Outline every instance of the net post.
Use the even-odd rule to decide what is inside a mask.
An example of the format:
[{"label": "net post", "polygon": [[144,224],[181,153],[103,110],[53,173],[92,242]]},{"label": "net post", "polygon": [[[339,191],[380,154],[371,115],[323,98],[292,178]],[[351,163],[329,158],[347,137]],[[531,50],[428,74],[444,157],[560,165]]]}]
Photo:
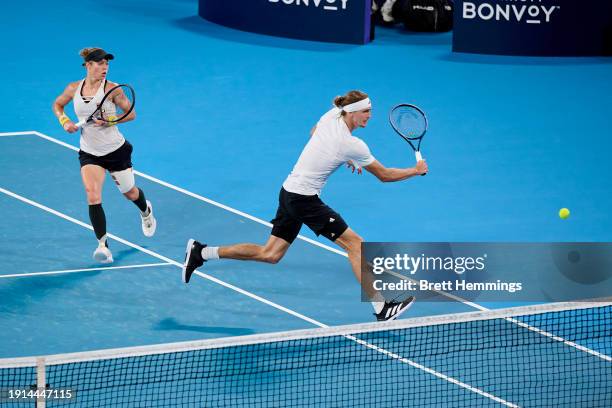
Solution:
[{"label": "net post", "polygon": [[[38,394],[46,392],[46,374],[45,357],[39,357],[36,359],[37,383],[37,388]],[[38,395],[36,401],[36,408],[45,408],[46,406],[45,396]]]}]

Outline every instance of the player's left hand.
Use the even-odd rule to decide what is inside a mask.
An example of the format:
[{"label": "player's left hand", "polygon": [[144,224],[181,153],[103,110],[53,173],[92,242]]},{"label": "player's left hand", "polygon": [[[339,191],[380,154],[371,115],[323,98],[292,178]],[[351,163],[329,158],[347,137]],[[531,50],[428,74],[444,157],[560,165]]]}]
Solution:
[{"label": "player's left hand", "polygon": [[356,167],[354,163],[351,161],[349,161],[345,164],[347,164],[347,168],[350,168],[352,173],[354,173],[356,169],[357,170],[357,174],[360,175],[362,174],[362,167]]},{"label": "player's left hand", "polygon": [[[94,124],[94,126],[99,127],[107,127],[114,126],[115,124],[114,122],[110,122],[99,120],[101,119],[93,118]],[[109,119],[110,120],[116,118],[111,116]]]}]

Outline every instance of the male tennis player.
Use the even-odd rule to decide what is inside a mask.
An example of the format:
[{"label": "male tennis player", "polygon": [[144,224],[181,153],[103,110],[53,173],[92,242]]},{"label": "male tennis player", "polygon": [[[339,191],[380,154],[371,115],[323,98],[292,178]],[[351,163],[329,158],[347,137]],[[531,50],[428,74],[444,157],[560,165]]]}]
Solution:
[{"label": "male tennis player", "polygon": [[[102,187],[108,171],[122,194],[137,206],[140,211],[142,231],[147,238],[153,236],[156,229],[156,223],[151,203],[146,199],[143,191],[136,186],[131,161],[132,146],[123,136],[118,127],[96,119],[92,124],[85,123],[81,128],[79,159],[83,184],[86,192],[90,219],[98,244],[93,255],[94,259],[101,263],[113,263],[112,254],[108,247],[106,232],[106,217],[102,205]],[[77,120],[84,120],[94,113],[106,92],[116,85],[106,79],[110,61],[115,57],[99,48],[84,48],[80,53],[87,73],[85,79],[68,84],[62,94],[57,97],[52,106],[53,111],[65,131],[72,134],[79,129],[75,124],[64,112],[64,107],[72,100]],[[104,102],[103,108],[107,114],[115,114],[117,105],[126,112],[130,106],[130,102],[122,92]],[[133,110],[128,116],[122,119],[119,123],[130,121],[136,117]]]},{"label": "male tennis player", "polygon": [[352,135],[352,131],[360,127],[365,127],[371,116],[371,103],[367,94],[359,91],[350,91],[346,95],[335,98],[333,108],[322,116],[311,132],[311,136],[292,171],[283,184],[279,196],[279,203],[270,237],[264,246],[247,243],[221,247],[211,247],[192,239],[187,242],[185,263],[183,269],[183,282],[188,283],[194,271],[206,261],[222,258],[258,261],[276,264],[282,258],[305,224],[318,235],[322,235],[346,250],[353,272],[372,302],[377,320],[394,320],[411,305],[415,298],[409,297],[402,301],[385,301],[381,294],[374,290],[370,274],[362,276],[360,267],[362,238],[351,229],[339,214],[322,202],[319,196],[330,175],[345,162],[361,173],[361,166],[384,182],[400,181],[428,172],[426,161],[419,161],[414,168],[387,168],[375,159],[365,143]]}]

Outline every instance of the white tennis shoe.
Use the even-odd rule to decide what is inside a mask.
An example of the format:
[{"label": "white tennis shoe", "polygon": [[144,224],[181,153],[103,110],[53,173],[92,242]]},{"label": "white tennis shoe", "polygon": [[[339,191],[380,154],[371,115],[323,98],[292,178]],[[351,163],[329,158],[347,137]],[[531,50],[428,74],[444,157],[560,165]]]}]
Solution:
[{"label": "white tennis shoe", "polygon": [[109,264],[113,262],[113,259],[111,251],[104,245],[99,245],[96,249],[93,254],[93,258],[97,261],[103,264]]},{"label": "white tennis shoe", "polygon": [[153,210],[151,202],[147,200],[147,205],[149,213],[146,217],[141,214],[142,225],[142,229],[143,233],[146,237],[151,237],[155,234],[156,228],[156,220],[153,214]]}]

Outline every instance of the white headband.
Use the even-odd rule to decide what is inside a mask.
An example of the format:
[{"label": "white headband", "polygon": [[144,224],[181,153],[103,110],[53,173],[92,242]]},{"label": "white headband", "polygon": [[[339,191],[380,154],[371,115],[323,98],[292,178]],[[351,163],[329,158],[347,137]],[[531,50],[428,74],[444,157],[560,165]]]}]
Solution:
[{"label": "white headband", "polygon": [[361,100],[347,105],[339,108],[345,112],[355,112],[364,110],[372,108],[371,107],[371,102],[369,98],[366,98]]}]

